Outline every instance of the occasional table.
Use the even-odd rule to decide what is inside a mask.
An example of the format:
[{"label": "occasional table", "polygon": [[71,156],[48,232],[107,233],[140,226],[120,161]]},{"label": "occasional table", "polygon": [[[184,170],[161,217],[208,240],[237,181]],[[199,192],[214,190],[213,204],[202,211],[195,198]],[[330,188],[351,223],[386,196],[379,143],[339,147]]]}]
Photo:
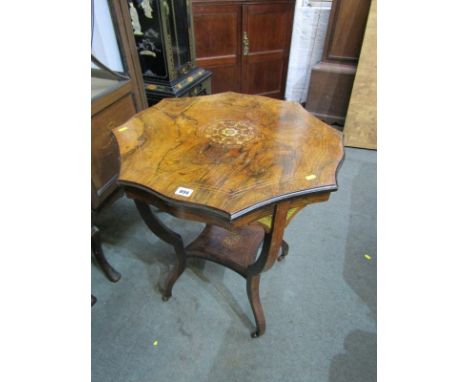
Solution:
[{"label": "occasional table", "polygon": [[[284,230],[295,214],[308,204],[327,201],[332,191],[337,191],[336,172],[343,158],[342,133],[317,119],[296,103],[264,97],[227,92],[208,96],[166,99],[156,105],[141,112],[113,131],[119,146],[121,162],[119,181],[128,197],[134,200],[142,218],[154,234],[174,247],[176,259],[162,290],[163,300],[171,298],[173,286],[186,267],[186,259],[195,257],[215,262],[233,270],[246,279],[247,293],[256,323],[252,337],[258,337],[265,332],[265,318],[259,296],[260,276],[276,262],[288,254],[288,245],[283,239]],[[153,212],[150,206],[177,217],[206,223],[205,229],[192,243],[185,245],[180,235],[168,228]]]}]

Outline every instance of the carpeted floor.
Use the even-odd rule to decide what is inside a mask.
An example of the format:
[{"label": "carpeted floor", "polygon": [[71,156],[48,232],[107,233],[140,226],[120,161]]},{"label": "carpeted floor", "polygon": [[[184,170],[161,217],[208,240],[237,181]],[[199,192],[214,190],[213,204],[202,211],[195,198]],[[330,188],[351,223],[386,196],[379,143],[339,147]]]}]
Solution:
[{"label": "carpeted floor", "polygon": [[[376,382],[376,152],[346,148],[346,157],[338,177],[339,190],[331,196],[328,202],[309,206],[297,215],[287,229],[285,236],[290,245],[290,255],[262,276],[260,290],[267,323],[266,333],[258,339],[251,339],[249,334],[253,329],[253,317],[245,290],[245,280],[235,273],[213,263],[191,260],[188,268],[174,286],[172,299],[162,302],[158,287],[173,262],[172,248],[155,237],[144,224],[130,199],[122,198],[102,213],[98,220],[103,242],[103,248],[109,261],[123,276],[116,284],[108,281],[93,261],[92,268],[92,293],[99,299],[92,311],[92,382],[144,382],[155,381],[188,382],[263,381],[322,382]],[[201,224],[179,220],[162,213],[163,220],[183,236],[185,242],[192,240],[204,228]]]}]

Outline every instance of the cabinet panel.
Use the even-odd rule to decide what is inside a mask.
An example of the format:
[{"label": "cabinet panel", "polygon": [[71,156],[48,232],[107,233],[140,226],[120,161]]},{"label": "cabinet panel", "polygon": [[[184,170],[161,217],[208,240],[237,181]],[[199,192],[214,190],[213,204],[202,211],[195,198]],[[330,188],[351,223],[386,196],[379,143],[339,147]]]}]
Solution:
[{"label": "cabinet panel", "polygon": [[248,47],[242,57],[242,91],[249,94],[256,94],[267,95],[278,98],[283,98],[286,77],[292,24],[293,8],[291,4],[243,4],[243,38],[248,38]]},{"label": "cabinet panel", "polygon": [[327,34],[324,46],[322,60],[312,68],[310,82],[308,99],[306,105],[307,110],[311,112],[326,122],[332,124],[344,124],[354,79],[364,31],[369,9],[370,0],[334,0],[331,11],[328,25]]},{"label": "cabinet panel", "polygon": [[[213,72],[212,91],[216,93],[227,91],[234,91],[255,94],[259,94],[282,98],[284,94],[285,81],[286,77],[294,7],[294,0],[277,0],[273,1],[259,0],[252,1],[244,0],[229,1],[217,0],[193,0],[193,6],[194,28],[196,45],[197,65],[208,69]],[[249,42],[249,52],[243,55],[243,32],[245,32]]]},{"label": "cabinet panel", "polygon": [[212,80],[212,93],[217,93],[225,91],[240,91],[241,69],[241,62],[240,57],[241,49],[239,36],[241,32],[241,6],[237,5],[211,5],[193,4],[193,12],[196,54],[197,56],[196,65],[208,69],[213,73]]},{"label": "cabinet panel", "polygon": [[306,106],[307,110],[312,111],[314,115],[330,123],[337,123],[343,126],[355,75],[355,66],[349,66],[323,62],[314,66],[311,77],[311,85],[309,91],[308,100]]},{"label": "cabinet panel", "polygon": [[283,75],[284,63],[282,58],[277,60],[269,60],[250,63],[246,69],[246,78],[248,79],[247,83],[248,87],[244,89],[246,93],[251,94],[263,95],[275,98],[281,98],[282,94],[281,83],[277,80]]},{"label": "cabinet panel", "polygon": [[92,133],[91,140],[92,170],[91,168],[92,183],[97,193],[98,199],[103,199],[112,192],[116,186],[115,179],[119,173],[119,153],[116,141],[113,138],[111,130],[115,127],[123,123],[136,113],[135,103],[131,94],[128,94],[123,97],[98,113],[93,116],[91,122]]},{"label": "cabinet panel", "polygon": [[328,39],[325,44],[325,60],[357,63],[361,47],[367,18],[370,5],[370,0],[335,0],[336,2],[331,14],[330,19]]},{"label": "cabinet panel", "polygon": [[212,77],[212,93],[218,93],[228,91],[234,91],[239,92],[241,91],[239,78],[240,78],[239,70],[240,70],[239,66],[224,66],[220,67],[213,67],[209,69],[213,74]]},{"label": "cabinet panel", "polygon": [[197,60],[202,59],[226,56],[232,56],[236,57],[240,54],[239,40],[241,9],[239,5],[217,6],[209,6],[193,5],[194,17],[194,27],[195,35],[201,38],[196,38],[196,48]]},{"label": "cabinet panel", "polygon": [[288,48],[291,33],[290,28],[291,16],[292,16],[290,4],[249,4],[243,6],[244,18],[244,26],[243,30],[248,32],[249,42],[249,53],[277,50],[283,50]]}]

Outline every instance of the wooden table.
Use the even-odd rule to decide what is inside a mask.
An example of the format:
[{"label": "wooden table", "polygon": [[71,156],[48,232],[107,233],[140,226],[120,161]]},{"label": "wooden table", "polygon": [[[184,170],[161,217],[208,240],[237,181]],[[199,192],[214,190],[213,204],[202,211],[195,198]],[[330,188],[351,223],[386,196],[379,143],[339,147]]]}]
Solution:
[{"label": "wooden table", "polygon": [[[121,160],[119,181],[128,197],[134,200],[140,214],[150,229],[162,240],[174,246],[177,261],[169,274],[162,292],[164,301],[171,297],[174,284],[186,267],[186,258],[196,257],[222,264],[246,278],[248,296],[255,318],[256,328],[251,337],[258,337],[265,332],[265,319],[259,296],[260,275],[274,265],[281,250],[280,259],[287,255],[288,246],[283,240],[284,231],[291,218],[302,208],[309,204],[328,200],[330,193],[337,190],[336,171],[343,158],[342,134],[311,115],[298,104],[264,97],[228,92],[214,95],[188,98],[166,99],[133,117],[123,125],[113,130],[118,142]],[[206,227],[197,239],[185,247],[180,235],[168,228],[151,210],[150,205],[179,218],[205,222]]]}]

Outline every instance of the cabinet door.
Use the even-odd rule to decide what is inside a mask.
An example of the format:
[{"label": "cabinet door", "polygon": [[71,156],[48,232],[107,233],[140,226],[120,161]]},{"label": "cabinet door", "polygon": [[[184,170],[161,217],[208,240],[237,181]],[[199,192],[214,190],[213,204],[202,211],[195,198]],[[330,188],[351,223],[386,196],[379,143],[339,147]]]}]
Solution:
[{"label": "cabinet door", "polygon": [[196,62],[197,66],[208,69],[213,72],[212,81],[212,93],[219,93],[225,91],[240,91],[241,73],[241,60],[240,56],[241,52],[240,40],[241,30],[241,5],[213,5],[199,4],[193,3],[193,10],[194,30],[196,45]]},{"label": "cabinet door", "polygon": [[[243,45],[242,66],[242,93],[264,95],[276,98],[283,98],[286,78],[290,43],[294,3],[278,3],[274,4],[249,4],[243,5],[242,36]],[[248,43],[248,52],[246,47]]]}]

